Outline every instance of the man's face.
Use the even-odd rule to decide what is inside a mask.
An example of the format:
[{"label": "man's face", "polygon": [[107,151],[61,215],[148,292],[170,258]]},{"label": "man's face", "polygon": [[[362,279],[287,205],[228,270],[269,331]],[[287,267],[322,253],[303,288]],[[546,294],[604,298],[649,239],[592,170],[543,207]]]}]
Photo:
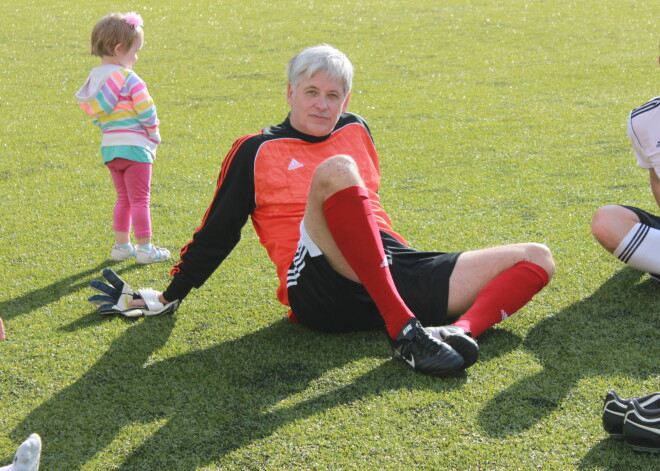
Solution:
[{"label": "man's face", "polygon": [[330,134],[342,114],[347,110],[350,94],[345,94],[342,81],[338,79],[332,79],[324,72],[320,72],[309,78],[302,78],[296,87],[289,83],[287,91],[287,102],[290,106],[290,122],[295,129],[303,133],[314,136],[324,136]]}]

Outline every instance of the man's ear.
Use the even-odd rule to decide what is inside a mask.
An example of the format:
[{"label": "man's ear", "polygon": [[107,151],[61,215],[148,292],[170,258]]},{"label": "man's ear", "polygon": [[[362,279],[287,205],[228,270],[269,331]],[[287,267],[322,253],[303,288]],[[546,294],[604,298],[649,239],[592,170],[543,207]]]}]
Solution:
[{"label": "man's ear", "polygon": [[293,88],[291,83],[288,83],[287,88],[287,103],[290,104],[291,104],[291,99],[293,91]]},{"label": "man's ear", "polygon": [[351,94],[349,92],[344,101],[344,103],[342,107],[342,114],[346,112],[348,108],[348,104],[349,104]]}]

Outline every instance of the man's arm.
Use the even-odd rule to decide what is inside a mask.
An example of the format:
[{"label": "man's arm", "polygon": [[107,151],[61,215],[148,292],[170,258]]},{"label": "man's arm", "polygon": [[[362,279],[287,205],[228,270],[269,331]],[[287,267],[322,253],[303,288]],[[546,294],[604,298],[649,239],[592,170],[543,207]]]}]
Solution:
[{"label": "man's arm", "polygon": [[171,274],[173,278],[168,287],[159,298],[163,301],[183,300],[193,287],[198,288],[206,281],[239,242],[242,228],[255,207],[254,184],[254,160],[260,139],[242,139],[236,142],[222,164],[214,197],[191,241],[181,249],[181,259],[172,269]]},{"label": "man's arm", "polygon": [[657,204],[660,208],[660,179],[655,169],[649,169],[649,173],[651,189]]}]

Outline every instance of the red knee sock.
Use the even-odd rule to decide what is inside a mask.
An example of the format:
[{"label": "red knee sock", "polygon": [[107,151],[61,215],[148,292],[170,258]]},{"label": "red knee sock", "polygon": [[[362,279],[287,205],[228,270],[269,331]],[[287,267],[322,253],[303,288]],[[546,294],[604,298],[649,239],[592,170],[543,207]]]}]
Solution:
[{"label": "red knee sock", "polygon": [[471,308],[453,324],[471,333],[475,338],[494,325],[502,321],[522,307],[549,282],[549,276],[545,269],[531,262],[523,261],[506,270],[489,282],[477,296]]},{"label": "red knee sock", "polygon": [[394,284],[389,268],[385,260],[385,255],[379,231],[366,190],[360,186],[351,186],[335,193],[324,201],[324,214],[329,230],[341,252],[377,306],[391,338],[395,338],[407,322],[414,317],[401,298]]}]

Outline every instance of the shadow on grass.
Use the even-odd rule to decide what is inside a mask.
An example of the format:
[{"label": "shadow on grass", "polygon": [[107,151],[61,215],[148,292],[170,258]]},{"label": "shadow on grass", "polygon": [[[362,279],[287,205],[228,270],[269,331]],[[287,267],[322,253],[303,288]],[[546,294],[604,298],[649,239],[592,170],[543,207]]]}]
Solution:
[{"label": "shadow on grass", "polygon": [[[505,437],[529,429],[559,408],[571,408],[568,397],[581,378],[596,376],[626,376],[643,379],[658,373],[657,360],[660,355],[658,336],[659,321],[657,303],[660,285],[641,272],[625,266],[590,296],[539,322],[525,338],[522,347],[536,356],[542,367],[540,372],[526,377],[508,387],[486,404],[479,416],[480,425],[492,437]],[[593,400],[599,404],[607,391],[593,391]],[[640,282],[641,277],[647,277],[646,281]]]},{"label": "shadow on grass", "polygon": [[[57,301],[62,298],[80,290],[89,288],[90,276],[95,275],[96,278],[102,279],[101,273],[104,268],[114,266],[117,264],[109,260],[89,269],[62,279],[56,282],[41,288],[36,289],[20,296],[6,301],[0,302],[0,316],[6,321],[41,308]],[[136,269],[140,265],[134,264],[120,269],[112,268],[119,274]],[[87,297],[94,294],[90,289]]]},{"label": "shadow on grass", "polygon": [[[312,392],[306,390],[327,372],[383,351],[385,345],[382,332],[368,332],[342,335],[340,343],[334,335],[317,333],[283,320],[255,332],[213,347],[154,362],[150,357],[166,343],[175,324],[175,315],[138,320],[117,339],[95,365],[74,383],[32,411],[12,433],[17,439],[37,430],[44,439],[43,468],[69,470],[78,469],[112,444],[118,452],[115,469],[195,469],[223,459],[231,452],[269,436],[285,425],[302,420],[336,406],[392,390],[418,387],[443,390],[459,387],[465,378],[443,381],[422,376],[388,360],[348,384]],[[152,428],[150,436],[144,441],[144,429],[137,433],[132,429],[138,425]],[[122,456],[121,442],[127,443]]]},{"label": "shadow on grass", "polygon": [[490,329],[479,336],[478,342],[480,347],[479,362],[487,362],[491,360],[508,354],[513,351],[518,350],[523,342],[522,338],[511,332],[501,329]]},{"label": "shadow on grass", "polygon": [[578,469],[592,470],[596,469],[606,471],[635,470],[658,470],[658,456],[646,453],[638,454],[633,452],[631,448],[623,441],[617,441],[608,437],[602,440],[592,447],[590,451],[582,459],[577,468]]}]

